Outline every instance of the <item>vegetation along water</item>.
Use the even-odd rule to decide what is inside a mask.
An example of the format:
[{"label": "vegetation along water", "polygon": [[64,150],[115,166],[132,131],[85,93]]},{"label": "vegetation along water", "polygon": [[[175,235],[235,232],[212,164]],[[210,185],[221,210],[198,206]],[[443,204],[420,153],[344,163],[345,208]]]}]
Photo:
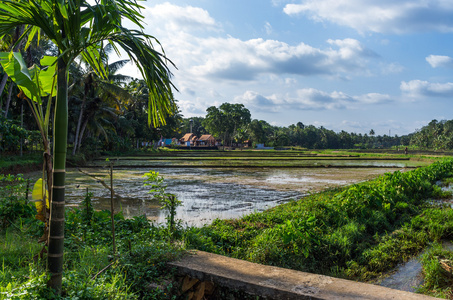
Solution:
[{"label": "vegetation along water", "polygon": [[[375,279],[425,249],[422,259],[425,281],[418,291],[428,294],[443,297],[451,297],[451,280],[447,267],[452,265],[452,253],[438,246],[442,241],[451,239],[453,232],[453,210],[442,199],[451,198],[451,193],[444,190],[438,185],[439,181],[449,184],[453,175],[453,160],[441,160],[430,165],[409,171],[388,173],[373,180],[327,190],[273,208],[263,212],[250,214],[239,219],[219,220],[202,227],[182,227],[177,215],[171,215],[166,224],[158,225],[142,217],[125,219],[120,212],[114,217],[117,255],[113,256],[110,211],[94,211],[88,192],[79,208],[66,210],[65,243],[65,259],[62,294],[56,298],[65,299],[177,299],[178,287],[166,265],[167,261],[176,259],[188,249],[194,248],[270,265],[364,281]],[[0,193],[0,264],[0,299],[49,299],[56,296],[48,289],[43,247],[37,242],[43,233],[44,224],[35,218],[36,206],[26,199],[28,182],[20,175],[2,175]],[[172,195],[159,188],[158,174],[147,174],[151,192],[158,192],[170,212],[178,205]]]}]

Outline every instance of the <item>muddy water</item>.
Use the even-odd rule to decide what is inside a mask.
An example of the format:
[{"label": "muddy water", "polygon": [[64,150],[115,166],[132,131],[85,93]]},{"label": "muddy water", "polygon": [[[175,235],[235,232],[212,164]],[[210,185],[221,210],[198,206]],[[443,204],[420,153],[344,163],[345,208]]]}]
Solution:
[{"label": "muddy water", "polygon": [[[420,259],[422,255],[426,252],[426,248],[421,254],[400,265],[396,269],[391,272],[384,278],[379,280],[375,283],[383,286],[395,289],[412,292],[416,292],[418,287],[422,285],[424,281],[422,266]],[[431,203],[441,205],[447,204],[453,207],[453,199],[443,199],[441,200],[432,200]],[[443,241],[442,244],[443,248],[450,251],[453,251],[453,243],[449,241]],[[453,191],[453,185],[449,185],[441,188],[444,190],[447,191]],[[441,185],[441,182],[436,183]]]},{"label": "muddy water", "polygon": [[[406,263],[402,264],[398,267],[385,278],[377,282],[379,285],[399,290],[412,292],[416,292],[418,287],[422,285],[424,281],[424,278],[422,270],[422,265],[420,259],[423,254],[426,250],[423,253],[416,257],[411,259]],[[443,241],[442,244],[443,248],[450,251],[453,251],[453,244],[448,241]]]},{"label": "muddy water", "polygon": [[[156,168],[168,185],[167,191],[176,194],[182,205],[177,211],[177,218],[182,220],[185,224],[199,226],[210,222],[216,218],[236,218],[248,213],[262,211],[293,199],[298,199],[307,194],[325,189],[330,187],[341,186],[373,178],[381,174],[398,170],[397,168],[384,168],[349,168],[345,169],[331,168],[302,168],[298,169],[252,168],[217,169],[201,168]],[[113,178],[115,194],[114,198],[116,210],[122,210],[126,218],[145,214],[150,219],[159,222],[163,222],[165,217],[157,202],[152,200],[147,192],[148,188],[143,186],[143,175],[150,169],[140,168],[126,170],[122,169],[114,170]],[[70,168],[67,173],[66,200],[68,206],[78,206],[86,193],[87,188],[93,195],[93,204],[96,209],[110,209],[109,170],[102,168],[84,168],[80,170]],[[39,173],[35,173],[31,177],[38,178]]]},{"label": "muddy water", "polygon": [[[124,167],[151,166],[162,167],[195,166],[199,167],[220,166],[242,167],[247,165],[252,166],[262,166],[260,165],[287,167],[320,167],[324,166],[353,167],[387,167],[389,168],[394,167],[398,168],[423,166],[429,164],[429,162],[406,160],[399,160],[344,158],[339,159],[337,158],[282,158],[278,159],[272,158],[265,158],[267,159],[253,157],[241,158],[216,159],[204,158],[197,159],[193,158],[166,159],[161,157],[157,157],[152,159],[131,159],[112,159],[116,165]],[[97,160],[92,164],[98,166],[106,165],[104,160]]]}]

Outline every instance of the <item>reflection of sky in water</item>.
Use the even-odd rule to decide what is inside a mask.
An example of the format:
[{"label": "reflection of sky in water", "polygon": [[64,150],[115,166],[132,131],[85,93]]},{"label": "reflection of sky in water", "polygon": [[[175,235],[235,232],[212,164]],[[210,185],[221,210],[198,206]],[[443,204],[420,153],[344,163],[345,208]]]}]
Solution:
[{"label": "reflection of sky in water", "polygon": [[[236,183],[214,182],[206,182],[206,176],[212,179],[235,177],[241,172],[235,170],[181,169],[174,168],[158,170],[168,186],[167,191],[175,194],[182,204],[177,210],[177,218],[190,225],[201,225],[209,222],[217,218],[235,218],[251,212],[264,210],[292,199],[300,198],[302,194],[296,191],[277,191],[262,187],[254,187]],[[157,204],[147,192],[150,188],[143,186],[143,174],[149,170],[141,169],[134,170],[114,170],[114,189],[121,199],[115,199],[115,208],[121,207],[124,214],[128,217],[145,214],[150,218],[159,222],[163,222],[165,217]],[[86,192],[87,186],[93,194],[93,205],[98,209],[110,209],[110,191],[101,185],[97,180],[73,170],[68,172],[67,189],[67,201],[69,205],[79,203]],[[109,185],[109,179],[107,170],[90,169],[86,170]],[[247,172],[241,175],[253,176],[253,173]]]},{"label": "reflection of sky in water", "polygon": [[[347,172],[354,174],[357,182],[356,170],[343,170],[331,168],[312,169],[236,168],[231,169],[185,168],[164,168],[155,170],[163,176],[168,187],[167,191],[175,194],[182,202],[182,206],[177,209],[177,218],[190,225],[199,225],[208,223],[216,218],[236,218],[249,213],[262,211],[290,200],[299,198],[308,191],[308,187],[314,184],[342,185],[352,182],[351,178],[345,179]],[[147,192],[149,188],[143,186],[143,174],[150,171],[145,168],[129,170],[119,169],[114,171],[114,189],[116,194],[115,201],[115,210],[122,209],[125,216],[129,217],[146,214],[148,218],[161,222],[165,222],[165,217],[158,205]],[[110,209],[110,191],[102,184],[101,179],[106,185],[110,185],[109,170],[105,169],[83,168],[84,171],[95,177],[88,176],[75,169],[69,169],[67,173],[66,188],[66,201],[69,206],[78,204],[82,201],[87,189],[93,194],[93,204],[96,209]],[[377,169],[370,169],[372,173],[384,172]]]},{"label": "reflection of sky in water", "polygon": [[181,182],[173,186],[169,186],[169,191],[175,193],[184,205],[178,209],[177,216],[191,224],[197,224],[209,222],[216,218],[236,218],[248,213],[256,211],[259,212],[291,199],[300,198],[301,194],[297,192],[284,192],[246,186],[237,184],[225,183],[205,183],[198,186]]},{"label": "reflection of sky in water", "polygon": [[321,175],[323,174],[316,174],[319,176],[315,177],[311,176],[306,176],[298,177],[293,174],[290,174],[282,172],[281,173],[273,174],[269,175],[266,179],[267,182],[274,183],[278,183],[282,184],[287,183],[307,183],[315,181],[320,182],[334,184],[346,184],[349,182],[346,180],[335,180],[319,178],[323,176]]}]

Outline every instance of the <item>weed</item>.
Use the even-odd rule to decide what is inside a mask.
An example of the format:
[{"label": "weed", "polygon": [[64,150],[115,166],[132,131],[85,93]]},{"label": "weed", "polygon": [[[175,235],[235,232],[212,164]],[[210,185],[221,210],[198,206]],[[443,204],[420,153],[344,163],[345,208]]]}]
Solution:
[{"label": "weed", "polygon": [[431,295],[436,297],[449,298],[453,295],[452,285],[453,286],[452,274],[453,272],[453,252],[444,249],[440,243],[434,243],[422,256],[421,261],[422,261],[424,276],[424,284],[419,288],[419,292]]},{"label": "weed", "polygon": [[261,263],[312,272],[349,278],[366,280],[377,276],[420,251],[431,241],[453,235],[453,209],[429,208],[424,200],[430,197],[443,195],[434,185],[437,180],[451,176],[453,169],[453,160],[446,160],[406,173],[396,172],[386,174],[374,180],[311,195],[303,199],[282,205],[261,213],[252,214],[234,222],[217,220],[212,225],[197,229],[191,229],[186,235],[186,243],[192,247]]}]

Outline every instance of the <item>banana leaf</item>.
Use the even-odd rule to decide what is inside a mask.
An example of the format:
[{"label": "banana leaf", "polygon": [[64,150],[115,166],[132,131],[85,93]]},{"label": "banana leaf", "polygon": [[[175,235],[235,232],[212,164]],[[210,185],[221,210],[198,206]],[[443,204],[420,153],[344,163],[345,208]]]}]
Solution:
[{"label": "banana leaf", "polygon": [[[46,207],[49,208],[49,194],[47,189],[44,185],[43,187],[43,181],[41,177],[34,185],[32,193],[32,198],[31,202],[35,202],[34,203],[36,207],[37,211],[36,219],[38,219],[44,222],[46,222],[45,217],[44,202],[44,198],[46,203]],[[45,199],[44,197],[45,194]]]}]

